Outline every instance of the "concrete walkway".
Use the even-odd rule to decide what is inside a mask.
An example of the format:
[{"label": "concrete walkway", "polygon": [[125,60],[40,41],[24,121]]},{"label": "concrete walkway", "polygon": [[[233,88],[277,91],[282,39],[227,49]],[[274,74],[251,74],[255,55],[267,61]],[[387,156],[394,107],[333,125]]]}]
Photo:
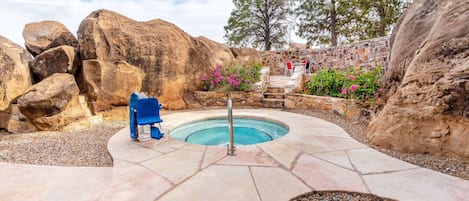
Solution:
[{"label": "concrete walkway", "polygon": [[93,168],[89,167],[57,167],[0,163],[0,200],[166,200],[171,201],[184,200],[246,200],[283,201],[305,192],[316,190],[335,190],[365,192],[400,200],[458,200],[469,200],[469,181],[443,174],[400,161],[369,148],[353,139],[341,128],[324,120],[302,115],[273,110],[235,110],[234,115],[269,119],[283,122],[291,128],[287,135],[274,141],[250,146],[237,146],[237,156],[226,156],[226,147],[217,147],[189,144],[169,138],[167,130],[186,123],[215,116],[226,116],[226,110],[216,110],[176,113],[163,116],[166,136],[163,140],[157,141],[134,142],[130,140],[128,128],[119,131],[108,141],[108,148],[114,160],[114,167]]}]

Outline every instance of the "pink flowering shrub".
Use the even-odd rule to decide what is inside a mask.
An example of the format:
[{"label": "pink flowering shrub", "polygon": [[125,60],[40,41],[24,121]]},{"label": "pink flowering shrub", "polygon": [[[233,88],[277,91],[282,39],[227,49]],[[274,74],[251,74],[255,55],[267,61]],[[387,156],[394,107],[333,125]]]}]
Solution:
[{"label": "pink flowering shrub", "polygon": [[211,69],[209,74],[203,74],[201,78],[203,82],[203,90],[210,91],[245,91],[250,89],[252,84],[260,80],[260,71],[262,67],[260,64],[253,64],[244,66],[238,65],[229,65],[224,67],[220,65],[216,65],[215,67]]},{"label": "pink flowering shrub", "polygon": [[351,98],[360,101],[374,101],[384,94],[381,81],[382,77],[382,68],[378,67],[370,71],[366,71],[360,68],[350,68],[345,71],[342,71],[334,69],[325,69],[318,71],[312,75],[310,80],[305,83],[306,93],[316,95],[326,95],[334,97]]}]

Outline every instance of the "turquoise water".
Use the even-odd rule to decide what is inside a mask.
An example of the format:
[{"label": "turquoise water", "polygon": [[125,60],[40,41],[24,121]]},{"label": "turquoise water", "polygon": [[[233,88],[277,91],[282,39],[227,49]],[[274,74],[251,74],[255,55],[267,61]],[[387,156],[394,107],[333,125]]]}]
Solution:
[{"label": "turquoise water", "polygon": [[[227,119],[208,119],[210,120],[199,121],[183,125],[170,131],[170,136],[179,140],[194,144],[211,145],[217,146],[218,145],[224,145],[229,143],[228,123]],[[273,140],[279,138],[288,132],[288,128],[276,123],[256,119],[244,118],[233,118],[234,132],[234,141],[236,145],[249,145]]]}]

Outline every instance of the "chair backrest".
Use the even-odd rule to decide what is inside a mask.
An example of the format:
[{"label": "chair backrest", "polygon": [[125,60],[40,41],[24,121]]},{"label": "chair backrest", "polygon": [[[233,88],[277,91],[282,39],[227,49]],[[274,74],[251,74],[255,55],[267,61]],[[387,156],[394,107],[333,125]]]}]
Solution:
[{"label": "chair backrest", "polygon": [[292,68],[292,64],[291,61],[288,60],[286,63],[288,71],[289,70],[293,69]]},{"label": "chair backrest", "polygon": [[137,111],[137,115],[136,117],[137,119],[141,118],[152,117],[159,117],[160,115],[160,106],[157,99],[155,98],[146,98],[138,100],[135,106],[135,110]]}]

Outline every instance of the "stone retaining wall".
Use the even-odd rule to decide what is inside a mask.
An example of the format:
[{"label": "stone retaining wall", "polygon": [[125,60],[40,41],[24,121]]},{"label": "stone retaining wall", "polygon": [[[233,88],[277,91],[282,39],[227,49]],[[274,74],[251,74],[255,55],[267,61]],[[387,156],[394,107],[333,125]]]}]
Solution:
[{"label": "stone retaining wall", "polygon": [[359,113],[357,108],[353,101],[349,100],[330,97],[316,96],[310,95],[296,94],[292,94],[286,96],[285,103],[285,108],[290,109],[308,109],[330,111],[335,112],[348,118],[355,119],[359,117]]},{"label": "stone retaining wall", "polygon": [[201,105],[205,107],[212,106],[226,106],[227,104],[228,97],[231,97],[234,106],[262,107],[262,103],[263,93],[261,92],[232,92],[224,93],[226,92],[200,91],[194,91],[194,95],[196,99]]},{"label": "stone retaining wall", "polygon": [[[339,114],[351,119],[367,119],[369,120],[376,115],[377,105],[368,105],[364,106],[356,103],[352,100],[330,97],[317,96],[300,94],[291,94],[286,96],[285,103],[285,109],[300,109],[321,110]],[[195,91],[194,95],[196,99],[202,106],[209,107],[223,107],[227,105],[228,96],[232,97],[233,106],[237,107],[251,107],[258,108],[263,107],[262,101],[263,95],[262,93],[252,92],[231,92],[227,93],[223,92],[217,92]]]},{"label": "stone retaining wall", "polygon": [[295,64],[300,64],[303,59],[309,59],[311,64],[311,69],[315,70],[326,67],[343,68],[351,66],[356,66],[368,69],[372,69],[378,66],[382,66],[386,70],[389,54],[389,37],[383,37],[335,47],[315,49],[301,49],[263,52],[261,55],[263,66],[270,66],[271,75],[283,75],[285,68],[285,62],[288,58],[290,60]]},{"label": "stone retaining wall", "polygon": [[285,108],[290,109],[307,109],[328,111],[342,115],[350,119],[367,119],[369,120],[375,116],[377,109],[378,105],[370,104],[356,104],[353,100],[338,98],[322,96],[318,96],[301,94],[290,94],[286,96],[285,103]]}]

